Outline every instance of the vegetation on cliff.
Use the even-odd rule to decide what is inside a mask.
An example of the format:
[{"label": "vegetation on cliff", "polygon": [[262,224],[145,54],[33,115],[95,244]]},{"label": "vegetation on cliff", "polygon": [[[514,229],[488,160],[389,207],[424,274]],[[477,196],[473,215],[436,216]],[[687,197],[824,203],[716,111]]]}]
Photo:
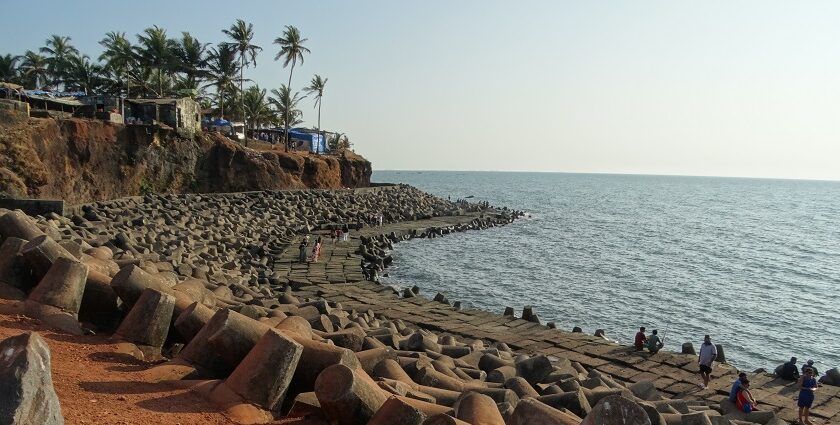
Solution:
[{"label": "vegetation on cliff", "polygon": [[63,199],[72,204],[150,193],[220,192],[297,188],[323,188],[364,187],[370,183],[371,163],[348,150],[332,155],[317,155],[301,152],[263,151],[246,148],[219,134],[200,134],[193,138],[180,137],[174,131],[162,130],[150,131],[143,127],[126,127],[95,120],[79,119],[60,120],[31,118],[27,119],[0,110],[0,195],[39,198]]}]

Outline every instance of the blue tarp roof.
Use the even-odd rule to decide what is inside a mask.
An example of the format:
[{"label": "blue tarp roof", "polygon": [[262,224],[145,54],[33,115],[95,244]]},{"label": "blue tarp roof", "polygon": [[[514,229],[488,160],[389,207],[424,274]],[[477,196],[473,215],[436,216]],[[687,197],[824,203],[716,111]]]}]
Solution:
[{"label": "blue tarp roof", "polygon": [[222,118],[217,118],[217,119],[210,121],[212,120],[205,120],[205,122],[209,122],[213,125],[220,126],[230,125],[230,123],[228,120],[220,119]]}]

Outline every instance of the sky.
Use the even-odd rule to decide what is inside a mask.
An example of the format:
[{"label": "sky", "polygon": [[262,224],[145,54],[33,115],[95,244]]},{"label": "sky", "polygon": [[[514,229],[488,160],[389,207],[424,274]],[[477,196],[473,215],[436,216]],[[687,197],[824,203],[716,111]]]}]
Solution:
[{"label": "sky", "polygon": [[[533,171],[697,175],[840,180],[840,13],[840,2],[822,1],[520,1],[267,1],[152,0],[136,3],[90,0],[4,3],[5,18],[0,26],[0,55],[39,48],[50,34],[69,35],[80,50],[96,58],[101,49],[97,43],[107,31],[118,30],[133,35],[154,24],[167,29],[173,38],[186,30],[204,42],[224,42],[222,31],[239,18],[255,24],[255,43],[265,49],[245,75],[264,88],[276,88],[287,81],[289,70],[273,59],[279,47],[272,43],[288,24],[299,27],[311,52],[295,70],[292,88],[302,89],[316,73],[328,79],[322,110],[322,128],[347,133],[356,150],[373,162],[374,169]],[[314,126],[317,115],[310,98],[303,102],[306,124]]]}]

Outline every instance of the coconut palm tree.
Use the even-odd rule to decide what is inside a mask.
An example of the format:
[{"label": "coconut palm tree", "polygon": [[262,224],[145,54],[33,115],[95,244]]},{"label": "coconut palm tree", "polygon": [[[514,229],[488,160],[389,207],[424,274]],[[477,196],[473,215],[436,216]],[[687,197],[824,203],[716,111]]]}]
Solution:
[{"label": "coconut palm tree", "polygon": [[[289,81],[287,87],[291,87],[292,76],[295,65],[299,60],[302,64],[304,61],[304,53],[310,53],[310,50],[303,45],[308,39],[302,37],[299,30],[296,27],[287,25],[282,36],[275,39],[274,43],[280,45],[282,49],[275,55],[275,60],[283,59],[283,68],[291,65],[289,77]],[[288,133],[289,127],[287,126],[285,130],[287,149],[289,142],[289,137]]]},{"label": "coconut palm tree", "polygon": [[184,79],[180,80],[178,86],[184,88],[191,88],[198,89],[200,83],[207,75],[207,48],[208,44],[202,43],[188,32],[183,32],[174,54],[177,60],[177,70],[184,74]]},{"label": "coconut palm tree", "polygon": [[54,34],[46,40],[45,46],[40,49],[40,52],[48,55],[49,71],[51,75],[51,81],[55,84],[63,83],[64,74],[68,60],[71,56],[80,54],[78,49],[71,44],[71,38],[66,36],[59,36]]},{"label": "coconut palm tree", "polygon": [[305,97],[296,92],[292,93],[291,89],[285,85],[281,85],[280,89],[272,89],[273,97],[269,100],[276,108],[279,120],[285,129],[285,151],[289,151],[289,129],[294,126],[302,123],[302,117],[303,113],[298,108],[299,102]]},{"label": "coconut palm tree", "polygon": [[5,54],[7,55],[0,56],[0,81],[13,82],[17,82],[19,77],[18,66],[19,56],[14,56],[10,54]]},{"label": "coconut palm tree", "polygon": [[237,50],[230,44],[221,43],[215,48],[211,49],[208,59],[209,82],[206,86],[214,86],[216,89],[216,93],[221,112],[221,116],[224,117],[224,104],[225,94],[236,88],[233,84],[239,71],[239,67],[237,61]]},{"label": "coconut palm tree", "polygon": [[87,55],[72,55],[67,60],[65,74],[65,86],[70,89],[74,90],[83,91],[86,95],[96,91],[102,85],[103,81],[101,76],[102,72],[102,68],[99,64],[92,63]]},{"label": "coconut palm tree", "polygon": [[[254,36],[253,25],[241,19],[237,19],[235,23],[227,30],[222,30],[223,33],[229,37],[232,41],[227,43],[234,47],[238,53],[240,64],[239,70],[240,74],[239,83],[239,89],[240,93],[244,93],[243,87],[244,79],[244,69],[252,64],[256,67],[256,57],[258,52],[262,51],[261,47],[251,43]],[[244,114],[245,108],[244,103],[245,99],[242,95],[242,110]],[[243,115],[243,121],[247,121],[244,115]]]},{"label": "coconut palm tree", "polygon": [[250,129],[261,127],[273,121],[276,117],[271,109],[266,93],[266,89],[260,89],[259,86],[252,86],[244,91],[243,100],[246,122],[251,125]]},{"label": "coconut palm tree", "polygon": [[325,86],[328,80],[327,78],[323,78],[319,75],[316,74],[311,80],[310,85],[305,88],[304,91],[309,94],[314,94],[315,105],[318,109],[317,127],[319,136],[323,137],[321,130],[321,111],[322,99],[324,92]]},{"label": "coconut palm tree", "polygon": [[137,35],[138,45],[134,48],[137,55],[142,66],[147,66],[155,69],[157,74],[157,96],[162,97],[164,94],[164,72],[168,73],[174,70],[176,62],[175,53],[178,46],[176,41],[167,37],[166,30],[154,25],[153,27],[145,29],[143,33]]},{"label": "coconut palm tree", "polygon": [[28,50],[24,55],[21,62],[22,75],[31,82],[32,86],[36,89],[40,89],[44,85],[48,85],[49,67],[49,62],[48,58],[30,50]]},{"label": "coconut palm tree", "polygon": [[[137,58],[130,42],[127,38],[124,32],[111,31],[107,33],[105,37],[99,43],[104,49],[103,53],[99,56],[99,60],[105,62],[105,70],[113,74],[118,81],[119,86],[125,85],[125,93],[126,97],[130,97],[131,89],[131,82],[130,73],[137,65]],[[117,93],[122,91],[118,88]]]}]

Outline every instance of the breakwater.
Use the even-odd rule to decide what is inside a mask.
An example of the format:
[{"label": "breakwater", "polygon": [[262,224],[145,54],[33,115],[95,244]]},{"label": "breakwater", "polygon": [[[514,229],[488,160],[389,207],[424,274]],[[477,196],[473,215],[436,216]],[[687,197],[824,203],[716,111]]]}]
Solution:
[{"label": "breakwater", "polygon": [[[722,408],[716,399],[733,377],[734,369],[721,366],[715,384],[703,392],[691,392],[693,357],[667,353],[652,359],[595,337],[549,329],[533,321],[456,307],[414,295],[405,300],[386,286],[356,278],[368,269],[384,266],[387,244],[412,235],[437,235],[509,221],[512,217],[476,204],[455,204],[404,186],[365,191],[322,192],[318,191],[131,198],[81,207],[75,216],[30,218],[13,212],[0,216],[1,247],[12,261],[0,267],[2,283],[21,299],[17,311],[76,334],[92,330],[113,335],[126,353],[146,361],[166,361],[143,372],[146,382],[178,382],[220,407],[233,419],[242,423],[268,421],[279,415],[306,417],[314,423],[456,423],[452,416],[468,423],[531,423],[562,424],[597,423],[614,404],[626,405],[627,423],[661,423],[727,414],[746,419]],[[319,262],[297,262],[296,244],[303,232],[322,236],[324,243]],[[326,236],[333,225],[355,221],[349,242],[333,242]],[[382,227],[357,225],[376,212],[386,216]],[[780,409],[791,400],[781,397],[776,402]],[[749,418],[770,424],[768,415]]]}]

